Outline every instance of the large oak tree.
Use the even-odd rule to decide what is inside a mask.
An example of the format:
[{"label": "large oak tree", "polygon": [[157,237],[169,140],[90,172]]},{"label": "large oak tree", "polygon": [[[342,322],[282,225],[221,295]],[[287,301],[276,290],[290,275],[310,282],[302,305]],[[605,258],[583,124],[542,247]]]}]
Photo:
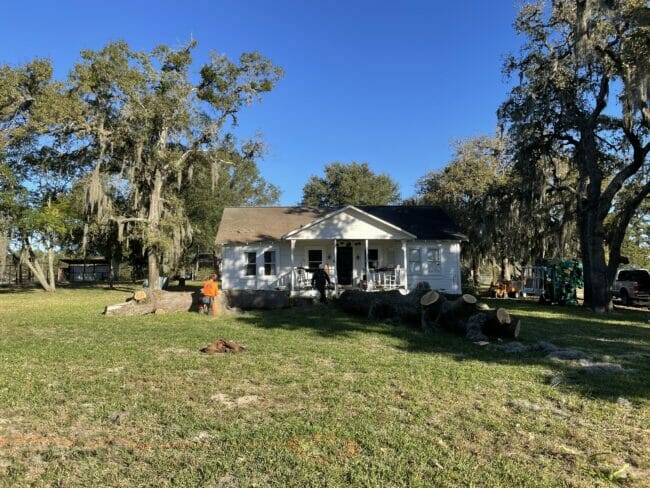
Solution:
[{"label": "large oak tree", "polygon": [[[507,61],[506,72],[518,76],[518,81],[500,110],[500,117],[508,130],[516,166],[525,183],[562,193],[576,202],[581,252],[585,270],[585,304],[600,313],[610,306],[610,285],[620,260],[620,248],[628,225],[637,208],[650,194],[650,182],[641,171],[650,150],[650,89],[650,10],[643,0],[556,0],[546,9],[542,2],[523,6],[515,26],[526,39],[520,55]],[[546,178],[558,156],[566,157],[576,180],[575,184],[555,184]],[[606,237],[604,222],[611,213],[615,223]]]},{"label": "large oak tree", "polygon": [[[258,53],[243,53],[236,63],[216,53],[200,68],[196,83],[191,73],[193,42],[177,50],[162,45],[150,53],[134,52],[122,41],[108,45],[100,51],[84,51],[70,78],[71,89],[79,93],[86,109],[83,127],[87,150],[93,152],[95,164],[93,173],[86,181],[86,204],[88,213],[97,222],[113,221],[117,227],[118,240],[136,238],[142,245],[148,259],[148,279],[150,288],[158,288],[160,267],[164,263],[173,266],[181,255],[193,231],[182,194],[183,187],[192,183],[194,169],[201,165],[209,165],[214,188],[224,163],[222,148],[230,124],[236,124],[238,111],[272,89],[282,75],[282,70]],[[204,198],[219,198],[215,193]],[[116,200],[127,203],[117,207]]]}]

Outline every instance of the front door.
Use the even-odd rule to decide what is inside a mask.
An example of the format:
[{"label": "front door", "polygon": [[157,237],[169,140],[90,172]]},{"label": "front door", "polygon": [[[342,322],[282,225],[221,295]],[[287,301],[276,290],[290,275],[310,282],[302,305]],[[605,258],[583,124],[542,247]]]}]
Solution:
[{"label": "front door", "polygon": [[336,266],[338,282],[341,285],[351,285],[353,277],[353,251],[352,247],[337,247],[337,266]]}]

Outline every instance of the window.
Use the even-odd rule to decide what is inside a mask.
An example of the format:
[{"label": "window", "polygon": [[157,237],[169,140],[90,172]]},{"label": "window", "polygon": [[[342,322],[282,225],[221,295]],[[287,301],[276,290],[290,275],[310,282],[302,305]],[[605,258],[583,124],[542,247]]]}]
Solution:
[{"label": "window", "polygon": [[246,276],[256,276],[257,272],[256,257],[256,253],[254,252],[247,252],[246,255]]},{"label": "window", "polygon": [[408,271],[411,273],[422,273],[421,257],[421,253],[419,248],[409,249],[408,256]]},{"label": "window", "polygon": [[264,254],[264,275],[276,275],[276,251],[265,251]]},{"label": "window", "polygon": [[427,274],[436,274],[440,273],[441,269],[441,253],[439,248],[426,248],[426,254]]},{"label": "window", "polygon": [[323,251],[319,249],[312,249],[308,251],[308,269],[313,270],[318,269],[319,265],[323,263]]}]

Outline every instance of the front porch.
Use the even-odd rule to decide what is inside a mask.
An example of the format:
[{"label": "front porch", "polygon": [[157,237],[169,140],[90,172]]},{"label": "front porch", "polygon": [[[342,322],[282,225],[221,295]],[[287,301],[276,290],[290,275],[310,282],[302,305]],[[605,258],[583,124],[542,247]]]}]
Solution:
[{"label": "front porch", "polygon": [[337,297],[346,289],[359,289],[370,291],[397,289],[408,289],[406,254],[406,241],[386,240],[345,240],[333,239],[304,241],[290,240],[290,276],[286,277],[286,286],[294,295],[305,295],[312,291],[311,280],[314,273],[322,264],[330,279],[334,293]]}]

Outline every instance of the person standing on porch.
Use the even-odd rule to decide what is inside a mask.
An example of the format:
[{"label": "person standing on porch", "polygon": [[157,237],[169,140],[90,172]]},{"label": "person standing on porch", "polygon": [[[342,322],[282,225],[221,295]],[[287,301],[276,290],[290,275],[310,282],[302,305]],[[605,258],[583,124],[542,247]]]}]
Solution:
[{"label": "person standing on porch", "polygon": [[320,294],[320,302],[326,304],[327,302],[326,289],[326,285],[331,284],[330,280],[329,275],[325,272],[323,264],[319,264],[319,268],[313,274],[311,282],[312,286],[318,290]]}]

